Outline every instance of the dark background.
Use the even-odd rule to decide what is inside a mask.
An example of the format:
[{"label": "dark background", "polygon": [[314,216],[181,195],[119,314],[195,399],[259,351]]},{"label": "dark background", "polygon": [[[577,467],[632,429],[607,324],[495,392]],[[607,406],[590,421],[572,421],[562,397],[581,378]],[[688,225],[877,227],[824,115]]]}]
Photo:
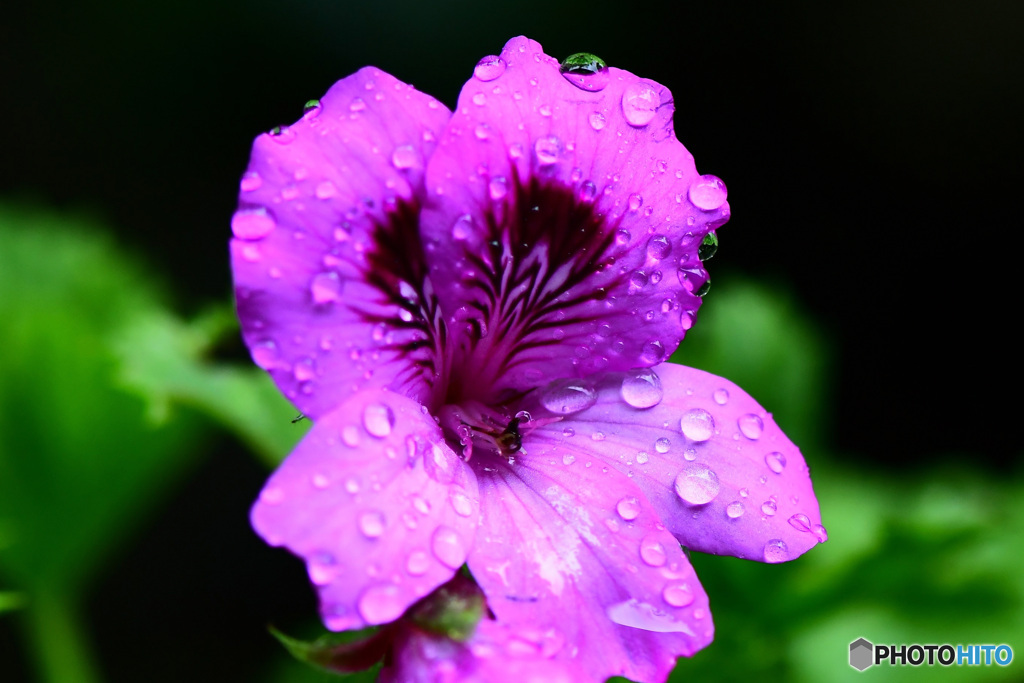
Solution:
[{"label": "dark background", "polygon": [[[675,95],[677,136],[695,156],[700,171],[720,175],[729,186],[732,216],[711,273],[739,272],[787,286],[824,330],[835,349],[833,445],[838,452],[857,452],[867,466],[903,473],[926,461],[969,453],[998,471],[1017,457],[1019,345],[1009,323],[1019,309],[1017,236],[1023,225],[1017,169],[1023,156],[1024,4],[1017,2],[799,3],[613,2],[326,2],[63,2],[7,6],[0,27],[0,197],[95,211],[173,286],[183,314],[229,295],[228,224],[252,139],[260,132],[298,119],[305,101],[322,95],[335,80],[371,63],[452,105],[478,58],[499,52],[508,37],[526,33],[558,58],[583,50],[669,87]],[[132,680],[132,662],[148,657],[174,681],[198,661],[224,661],[224,680],[243,680],[269,656],[260,618],[270,614],[311,614],[313,602],[296,561],[264,548],[246,527],[244,515],[265,474],[238,446],[226,440],[153,529],[104,580],[91,608],[100,651],[135,650],[133,656],[101,662],[114,680]],[[153,609],[152,630],[140,631],[119,621],[118,606],[149,600]],[[168,564],[180,568],[177,585],[143,585],[129,578]],[[210,564],[174,564],[186,548]],[[194,619],[196,637],[182,639],[179,629]],[[210,571],[238,573],[210,581]]]}]

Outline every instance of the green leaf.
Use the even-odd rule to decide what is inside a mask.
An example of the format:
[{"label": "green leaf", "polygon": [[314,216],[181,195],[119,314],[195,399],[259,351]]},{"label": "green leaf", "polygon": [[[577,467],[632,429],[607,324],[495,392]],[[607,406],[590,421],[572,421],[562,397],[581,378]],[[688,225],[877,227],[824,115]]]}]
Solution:
[{"label": "green leaf", "polygon": [[390,645],[391,635],[390,627],[381,627],[354,631],[325,634],[313,641],[305,641],[288,636],[270,626],[270,631],[285,647],[295,659],[327,671],[338,673],[353,673],[367,670],[382,660]]}]

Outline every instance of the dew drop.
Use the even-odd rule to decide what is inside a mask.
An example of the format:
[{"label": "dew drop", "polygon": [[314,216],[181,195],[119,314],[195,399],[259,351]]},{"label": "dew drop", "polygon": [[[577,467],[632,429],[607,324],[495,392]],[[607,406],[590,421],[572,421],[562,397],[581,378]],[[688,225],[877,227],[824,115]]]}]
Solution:
[{"label": "dew drop", "polygon": [[686,411],[681,418],[681,431],[687,438],[695,442],[703,442],[708,440],[713,436],[715,428],[715,423],[713,417],[705,410],[699,408],[695,408]]},{"label": "dew drop", "polygon": [[704,211],[712,211],[717,209],[725,203],[727,196],[727,189],[723,181],[715,176],[710,175],[703,175],[689,187],[688,194],[690,201],[698,208]]},{"label": "dew drop", "polygon": [[652,340],[643,345],[641,356],[641,360],[647,363],[654,364],[660,363],[664,358],[666,354],[664,347],[660,341],[656,340]]},{"label": "dew drop", "polygon": [[610,620],[617,624],[653,632],[672,633],[676,632],[694,635],[692,631],[685,622],[677,620],[669,614],[658,608],[634,598],[629,600],[611,605],[606,609],[606,613]]},{"label": "dew drop", "polygon": [[488,191],[492,200],[498,201],[505,197],[507,193],[507,183],[506,178],[502,176],[491,178],[488,184]]},{"label": "dew drop", "polygon": [[421,167],[422,163],[418,151],[411,145],[403,145],[395,148],[392,154],[392,163],[397,169],[403,170]]},{"label": "dew drop", "polygon": [[658,260],[666,258],[671,251],[671,246],[667,238],[663,235],[657,235],[650,238],[647,245],[647,253],[650,258]]},{"label": "dew drop", "polygon": [[575,431],[573,428],[569,427],[565,427],[562,432],[564,436],[568,438],[573,436],[575,435]]},{"label": "dew drop", "polygon": [[366,109],[365,101],[358,97],[352,99],[352,101],[349,106],[349,110],[354,113],[362,111]]},{"label": "dew drop", "polygon": [[368,538],[374,539],[381,536],[385,527],[385,520],[383,514],[377,511],[369,511],[360,515],[358,523],[361,532]]},{"label": "dew drop", "polygon": [[576,458],[574,455],[567,453],[562,456],[562,463],[567,466],[572,464],[575,462]]},{"label": "dew drop", "polygon": [[506,69],[506,63],[500,56],[490,55],[481,59],[474,68],[474,76],[479,80],[485,82],[493,81],[502,75]]},{"label": "dew drop", "polygon": [[333,582],[337,575],[338,569],[335,558],[331,554],[324,552],[317,552],[310,557],[307,563],[307,571],[311,581],[314,585],[321,586],[326,586]]},{"label": "dew drop", "polygon": [[639,368],[628,371],[623,379],[620,389],[620,393],[625,403],[635,408],[644,409],[657,405],[663,399],[663,391],[660,379],[654,371],[648,368]]},{"label": "dew drop", "polygon": [[580,187],[577,195],[579,200],[584,203],[589,203],[593,201],[597,192],[595,184],[590,181],[584,181]]},{"label": "dew drop", "polygon": [[718,495],[720,486],[717,474],[705,465],[697,463],[688,463],[677,476],[675,482],[675,489],[680,498],[685,502],[692,505],[702,505],[708,503]]},{"label": "dew drop", "polygon": [[541,398],[541,403],[550,411],[557,414],[566,415],[577,413],[593,406],[597,401],[597,392],[591,387],[576,379],[555,381],[547,388]]},{"label": "dew drop", "polygon": [[258,173],[254,171],[247,171],[242,177],[240,184],[240,190],[244,192],[250,192],[259,189],[262,185],[262,179]]},{"label": "dew drop", "polygon": [[655,535],[651,534],[642,539],[639,550],[641,558],[645,564],[654,567],[659,567],[665,565],[667,558],[665,548]]},{"label": "dew drop", "polygon": [[784,541],[780,539],[772,539],[765,544],[763,553],[765,562],[774,563],[782,562],[789,559],[789,554],[788,547]]},{"label": "dew drop", "polygon": [[318,117],[322,111],[321,101],[317,99],[311,99],[306,102],[303,108],[303,118],[307,120],[314,119]]},{"label": "dew drop", "polygon": [[278,126],[269,131],[269,134],[272,140],[277,143],[285,146],[295,140],[296,134],[294,130],[287,126]]},{"label": "dew drop", "polygon": [[540,165],[550,165],[557,162],[562,153],[562,144],[558,137],[551,135],[538,138],[534,145],[534,149],[537,160]]},{"label": "dew drop", "polygon": [[777,511],[777,504],[774,499],[770,499],[761,504],[761,509],[762,513],[767,516],[774,516]]},{"label": "dew drop", "polygon": [[336,272],[323,272],[314,276],[310,285],[310,292],[313,302],[316,304],[322,305],[341,301],[341,292],[344,284]]},{"label": "dew drop", "polygon": [[754,440],[759,439],[763,431],[763,422],[761,418],[755,414],[747,413],[738,418],[737,423],[742,434],[749,439]]},{"label": "dew drop", "polygon": [[631,211],[638,211],[643,204],[643,200],[642,196],[636,193],[629,194],[628,202],[628,206]]},{"label": "dew drop", "polygon": [[726,506],[726,515],[731,519],[736,519],[740,517],[744,514],[744,507],[741,501],[735,501]]},{"label": "dew drop", "polygon": [[693,602],[694,598],[693,594],[686,583],[678,582],[672,582],[665,586],[662,593],[662,597],[666,603],[674,607],[684,607],[689,605]]},{"label": "dew drop", "polygon": [[270,340],[254,344],[251,349],[251,355],[255,364],[259,367],[265,370],[270,370],[278,367],[280,363],[280,352],[276,344]]},{"label": "dew drop", "polygon": [[671,443],[669,439],[663,437],[655,440],[655,450],[659,453],[666,453],[670,449]]},{"label": "dew drop", "polygon": [[811,532],[818,538],[819,542],[824,542],[828,540],[828,534],[826,528],[820,524],[816,524],[811,527]]},{"label": "dew drop", "polygon": [[653,86],[641,81],[635,81],[624,89],[622,97],[622,106],[624,117],[629,124],[635,127],[646,126],[654,118],[661,103],[660,96]]},{"label": "dew drop", "polygon": [[576,87],[589,92],[595,92],[603,90],[608,84],[610,80],[610,74],[606,64],[601,58],[589,53],[577,53],[568,57],[561,63],[560,70],[564,78]]},{"label": "dew drop", "polygon": [[473,103],[478,106],[482,106],[486,104],[486,95],[482,92],[477,92],[471,98]]},{"label": "dew drop", "polygon": [[698,248],[698,257],[703,261],[710,260],[717,252],[719,244],[717,236],[714,232],[709,232],[703,239],[701,244]]},{"label": "dew drop", "polygon": [[390,434],[395,423],[395,416],[393,410],[387,405],[377,403],[373,403],[366,406],[363,413],[363,426],[373,437],[382,438]]},{"label": "dew drop", "polygon": [[463,517],[470,517],[473,512],[473,504],[471,499],[464,491],[457,487],[452,487],[449,493],[449,499],[453,509],[459,515]]},{"label": "dew drop", "polygon": [[401,599],[397,586],[385,584],[368,587],[359,598],[357,607],[364,620],[370,624],[377,624],[389,622],[395,620],[403,613],[405,605]]},{"label": "dew drop", "polygon": [[348,447],[356,447],[359,443],[359,430],[353,425],[346,425],[341,432],[342,440]]},{"label": "dew drop", "polygon": [[713,400],[719,405],[724,405],[728,402],[729,396],[728,390],[723,388],[718,388],[713,393]]},{"label": "dew drop", "polygon": [[780,452],[774,451],[765,455],[765,462],[769,469],[776,474],[781,474],[785,468],[786,462],[786,458],[784,454]]},{"label": "dew drop", "polygon": [[802,513],[796,513],[790,517],[788,521],[791,526],[802,532],[811,532],[811,525],[808,516]]},{"label": "dew drop", "polygon": [[432,551],[440,562],[451,569],[457,569],[465,562],[466,554],[459,536],[455,530],[445,525],[439,525],[432,534]]},{"label": "dew drop", "polygon": [[420,576],[424,574],[429,567],[429,557],[425,551],[413,551],[408,557],[406,563],[406,571],[413,576]]},{"label": "dew drop", "polygon": [[473,232],[474,221],[470,214],[462,214],[454,221],[452,228],[452,237],[456,240],[466,240]]},{"label": "dew drop", "polygon": [[635,519],[639,516],[641,509],[640,505],[637,499],[633,497],[624,497],[617,502],[616,506],[616,510],[620,517],[627,521],[631,521]]},{"label": "dew drop", "polygon": [[594,112],[589,115],[589,123],[594,130],[601,131],[606,125],[606,118],[604,114],[600,112]]},{"label": "dew drop", "polygon": [[255,240],[264,238],[276,228],[276,221],[267,209],[260,207],[247,209],[241,209],[235,212],[231,221],[231,228],[235,238],[246,240]]}]

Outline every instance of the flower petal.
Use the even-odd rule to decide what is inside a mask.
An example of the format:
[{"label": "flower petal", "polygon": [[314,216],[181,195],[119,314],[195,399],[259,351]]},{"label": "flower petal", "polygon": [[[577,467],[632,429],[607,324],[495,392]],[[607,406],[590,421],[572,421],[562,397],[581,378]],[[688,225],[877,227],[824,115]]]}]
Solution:
[{"label": "flower petal", "polygon": [[[545,418],[556,414],[545,409],[545,391],[538,392],[536,406],[526,406],[539,426],[530,439],[545,438],[553,444],[560,438],[571,447],[581,446],[593,454],[596,466],[603,463],[627,474],[640,486],[662,520],[684,545],[698,551],[775,562],[793,559],[827,538],[804,457],[762,407],[734,383],[699,370],[667,363],[651,369],[627,374],[611,373],[591,380],[596,397],[584,410],[545,424]],[[657,374],[659,388],[651,389],[653,382],[637,385],[638,374]],[[557,383],[546,391],[563,391]]]},{"label": "flower petal", "polygon": [[653,509],[633,482],[617,471],[586,457],[587,451],[538,430],[523,441],[523,451],[511,466],[499,460],[476,466],[481,495],[481,527],[468,566],[488,597],[488,604],[499,620],[512,624],[536,649],[570,661],[586,674],[579,679],[601,681],[614,674],[640,680],[664,680],[678,656],[692,654],[709,643],[713,633],[706,596],[678,543],[660,524]]},{"label": "flower petal", "polygon": [[295,124],[256,138],[249,167],[242,179],[239,208],[232,220],[231,251],[238,310],[244,336],[256,363],[270,372],[283,392],[308,416],[319,417],[360,387],[390,386],[425,401],[435,374],[436,300],[423,284],[425,266],[417,227],[425,161],[450,114],[439,102],[378,70],[368,67],[339,82]]},{"label": "flower petal", "polygon": [[463,87],[458,106],[427,167],[427,200],[423,215],[423,232],[433,282],[454,326],[463,332],[477,362],[468,376],[493,378],[497,387],[526,391],[542,378],[582,376],[593,372],[654,365],[669,356],[692,323],[701,299],[695,294],[707,279],[698,251],[704,236],[725,222],[730,214],[723,184],[698,175],[691,156],[675,137],[672,126],[673,100],[667,88],[618,69],[608,69],[601,89],[594,91],[574,85],[536,42],[516,37],[492,61],[499,66],[482,70]]},{"label": "flower petal", "polygon": [[311,580],[318,587],[325,624],[332,630],[345,630],[395,620],[407,607],[450,578],[463,563],[472,543],[479,515],[476,480],[463,461],[448,448],[436,424],[415,401],[386,390],[369,390],[359,393],[322,418],[269,480],[251,513],[254,528],[270,544],[284,546],[306,561]]}]

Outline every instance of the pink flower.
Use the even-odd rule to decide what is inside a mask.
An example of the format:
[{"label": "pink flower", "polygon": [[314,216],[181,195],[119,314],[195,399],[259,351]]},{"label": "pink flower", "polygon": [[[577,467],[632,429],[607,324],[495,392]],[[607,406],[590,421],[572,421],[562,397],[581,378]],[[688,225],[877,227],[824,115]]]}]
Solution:
[{"label": "pink flower", "polygon": [[340,81],[294,125],[257,138],[233,223],[232,257],[239,317],[254,359],[315,426],[269,481],[252,513],[253,525],[266,540],[305,558],[327,628],[342,630],[391,622],[467,564],[502,629],[532,635],[533,648],[580,680],[602,681],[614,673],[638,680],[663,680],[678,658],[708,645],[714,633],[705,595],[681,547],[772,562],[795,558],[826,537],[804,459],[764,409],[734,384],[700,371],[665,363],[693,322],[708,276],[702,265],[729,213],[724,183],[698,171],[672,130],[673,98],[666,88],[618,69],[591,65],[566,72],[533,41],[518,37],[478,64],[454,111],[373,67]]}]

